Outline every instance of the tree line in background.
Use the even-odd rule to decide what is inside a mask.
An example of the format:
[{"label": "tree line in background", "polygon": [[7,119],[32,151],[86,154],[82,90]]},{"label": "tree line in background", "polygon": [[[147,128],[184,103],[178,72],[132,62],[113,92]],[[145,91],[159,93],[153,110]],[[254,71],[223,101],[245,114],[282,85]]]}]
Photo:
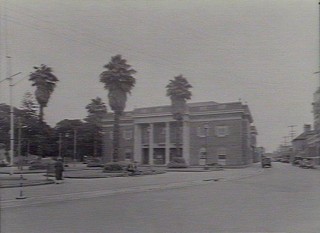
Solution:
[{"label": "tree line in background", "polygon": [[[35,70],[30,75],[29,79],[36,88],[34,96],[30,93],[26,93],[21,103],[21,108],[14,108],[15,134],[19,136],[15,141],[15,150],[20,151],[21,155],[26,155],[30,154],[39,155],[43,157],[50,156],[57,156],[75,158],[80,161],[85,155],[96,156],[101,156],[102,152],[102,119],[107,115],[107,108],[104,102],[98,97],[92,100],[86,107],[88,114],[85,119],[70,120],[66,119],[57,123],[55,127],[49,126],[44,119],[44,108],[47,107],[51,95],[55,89],[58,79],[53,73],[52,68],[43,64],[39,67],[34,67]],[[113,162],[120,161],[119,151],[120,143],[120,119],[126,106],[127,97],[135,85],[136,80],[133,76],[136,72],[120,55],[112,56],[110,62],[104,66],[106,70],[101,73],[99,77],[105,88],[108,92],[109,105],[114,114],[113,139]],[[178,122],[177,127],[181,128],[186,107],[186,100],[191,99],[192,94],[189,89],[193,88],[181,74],[170,81],[167,87],[167,95],[171,100],[173,118]],[[10,106],[4,104],[0,104],[0,142],[8,150],[10,142]],[[181,158],[180,146],[181,131],[177,130],[177,143],[176,156]],[[34,108],[38,105],[38,109]]]},{"label": "tree line in background", "polygon": [[[107,111],[106,106],[99,97],[93,99],[86,107],[88,114],[85,119],[65,119],[59,122],[53,127],[52,127],[45,122],[39,123],[39,110],[34,107],[38,105],[33,100],[33,95],[27,92],[24,97],[20,108],[14,108],[14,123],[15,127],[14,132],[15,138],[14,142],[15,154],[17,156],[20,150],[20,155],[24,156],[33,155],[39,155],[43,157],[51,156],[56,157],[60,156],[64,158],[68,157],[72,159],[83,160],[84,156],[91,156],[100,157],[102,153],[102,137],[101,122]],[[4,145],[5,148],[8,152],[10,143],[10,106],[5,104],[0,104],[0,144]]]}]

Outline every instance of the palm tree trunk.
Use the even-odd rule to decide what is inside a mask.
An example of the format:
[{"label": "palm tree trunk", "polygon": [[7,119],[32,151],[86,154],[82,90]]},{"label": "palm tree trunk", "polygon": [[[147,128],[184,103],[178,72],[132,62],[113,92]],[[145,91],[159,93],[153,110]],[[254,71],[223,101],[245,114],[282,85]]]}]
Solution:
[{"label": "palm tree trunk", "polygon": [[113,162],[115,162],[119,161],[119,153],[120,129],[120,119],[121,111],[115,111],[114,114],[114,119],[113,136]]},{"label": "palm tree trunk", "polygon": [[181,142],[180,138],[181,140],[181,134],[182,136],[181,132],[182,122],[183,124],[182,120],[178,119],[180,120],[177,120],[176,136],[176,157],[181,157],[182,153],[181,155]]},{"label": "palm tree trunk", "polygon": [[43,123],[43,117],[44,113],[43,109],[44,109],[43,105],[40,105],[39,119],[41,124]]}]

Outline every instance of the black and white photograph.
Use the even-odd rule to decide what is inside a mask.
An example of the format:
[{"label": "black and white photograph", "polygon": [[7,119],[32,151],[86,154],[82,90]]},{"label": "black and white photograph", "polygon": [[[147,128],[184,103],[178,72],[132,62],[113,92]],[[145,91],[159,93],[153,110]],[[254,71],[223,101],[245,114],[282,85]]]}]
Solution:
[{"label": "black and white photograph", "polygon": [[320,233],[320,0],[0,0],[0,233]]}]

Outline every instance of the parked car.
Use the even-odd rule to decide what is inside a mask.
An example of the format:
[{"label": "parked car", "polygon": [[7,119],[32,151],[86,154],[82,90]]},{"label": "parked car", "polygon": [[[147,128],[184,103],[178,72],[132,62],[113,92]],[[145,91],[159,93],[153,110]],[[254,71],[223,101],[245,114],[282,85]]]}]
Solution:
[{"label": "parked car", "polygon": [[263,168],[270,167],[268,168],[272,167],[271,162],[271,158],[267,157],[263,158],[262,157],[261,164],[262,168]]},{"label": "parked car", "polygon": [[0,163],[0,167],[5,167],[9,166],[9,163],[7,161],[3,160],[1,160]]},{"label": "parked car", "polygon": [[303,159],[300,163],[300,167],[303,168],[310,168],[308,169],[314,168],[314,164],[312,160],[310,159]]},{"label": "parked car", "polygon": [[290,160],[287,158],[282,158],[281,161],[283,163],[290,163]]},{"label": "parked car", "polygon": [[93,158],[95,159],[92,159],[88,161],[87,162],[87,167],[104,167],[104,165],[102,161],[100,160],[102,159],[97,158]]},{"label": "parked car", "polygon": [[300,157],[297,156],[295,157],[294,158],[292,162],[292,165],[296,166],[300,166],[301,161],[302,163],[303,158],[299,156]]},{"label": "parked car", "polygon": [[47,167],[55,163],[55,160],[54,160],[50,158],[42,158],[44,159],[40,159],[30,162],[29,170],[36,170],[40,169],[41,170],[49,168]]}]

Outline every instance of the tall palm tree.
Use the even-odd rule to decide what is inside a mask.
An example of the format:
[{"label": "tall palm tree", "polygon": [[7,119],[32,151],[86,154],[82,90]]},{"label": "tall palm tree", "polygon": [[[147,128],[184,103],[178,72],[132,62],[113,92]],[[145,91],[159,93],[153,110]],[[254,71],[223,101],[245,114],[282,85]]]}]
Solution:
[{"label": "tall palm tree", "polygon": [[47,66],[43,64],[42,63],[40,67],[34,67],[35,71],[30,74],[30,76],[29,80],[33,82],[32,86],[36,86],[35,95],[36,99],[39,105],[40,110],[39,113],[39,119],[41,123],[43,123],[44,109],[47,105],[51,95],[56,87],[56,83],[59,81],[57,77],[53,74],[52,73],[52,68]]},{"label": "tall palm tree", "polygon": [[186,100],[192,99],[191,98],[192,94],[190,90],[189,89],[193,87],[188,83],[187,79],[185,78],[181,75],[174,77],[174,79],[170,81],[168,85],[166,86],[167,90],[167,96],[169,96],[171,100],[171,111],[173,115],[173,117],[177,122],[176,127],[177,125],[176,132],[176,156],[179,157],[181,156],[180,151],[180,140],[181,136],[180,129],[182,128],[183,120],[183,115],[185,112],[186,104]]},{"label": "tall palm tree", "polygon": [[132,89],[134,86],[136,81],[133,75],[137,72],[133,69],[131,69],[131,66],[127,64],[127,61],[120,56],[122,55],[117,55],[112,57],[110,62],[103,67],[108,69],[100,74],[100,81],[104,84],[104,88],[108,90],[108,96],[110,108],[114,111],[114,116],[113,139],[113,161],[118,161],[119,159],[120,126],[119,125],[120,121],[120,117],[125,109],[127,98],[127,94],[130,94]]},{"label": "tall palm tree", "polygon": [[[102,121],[105,117],[107,113],[107,108],[105,104],[100,97],[96,97],[95,99],[91,99],[91,101],[86,107],[88,114],[88,115],[85,119],[86,123],[87,121],[89,125],[91,125],[93,132],[92,137],[93,135],[93,156],[97,158],[97,154],[100,154],[101,154],[101,137]],[[99,153],[98,153],[98,149],[99,149]]]}]

